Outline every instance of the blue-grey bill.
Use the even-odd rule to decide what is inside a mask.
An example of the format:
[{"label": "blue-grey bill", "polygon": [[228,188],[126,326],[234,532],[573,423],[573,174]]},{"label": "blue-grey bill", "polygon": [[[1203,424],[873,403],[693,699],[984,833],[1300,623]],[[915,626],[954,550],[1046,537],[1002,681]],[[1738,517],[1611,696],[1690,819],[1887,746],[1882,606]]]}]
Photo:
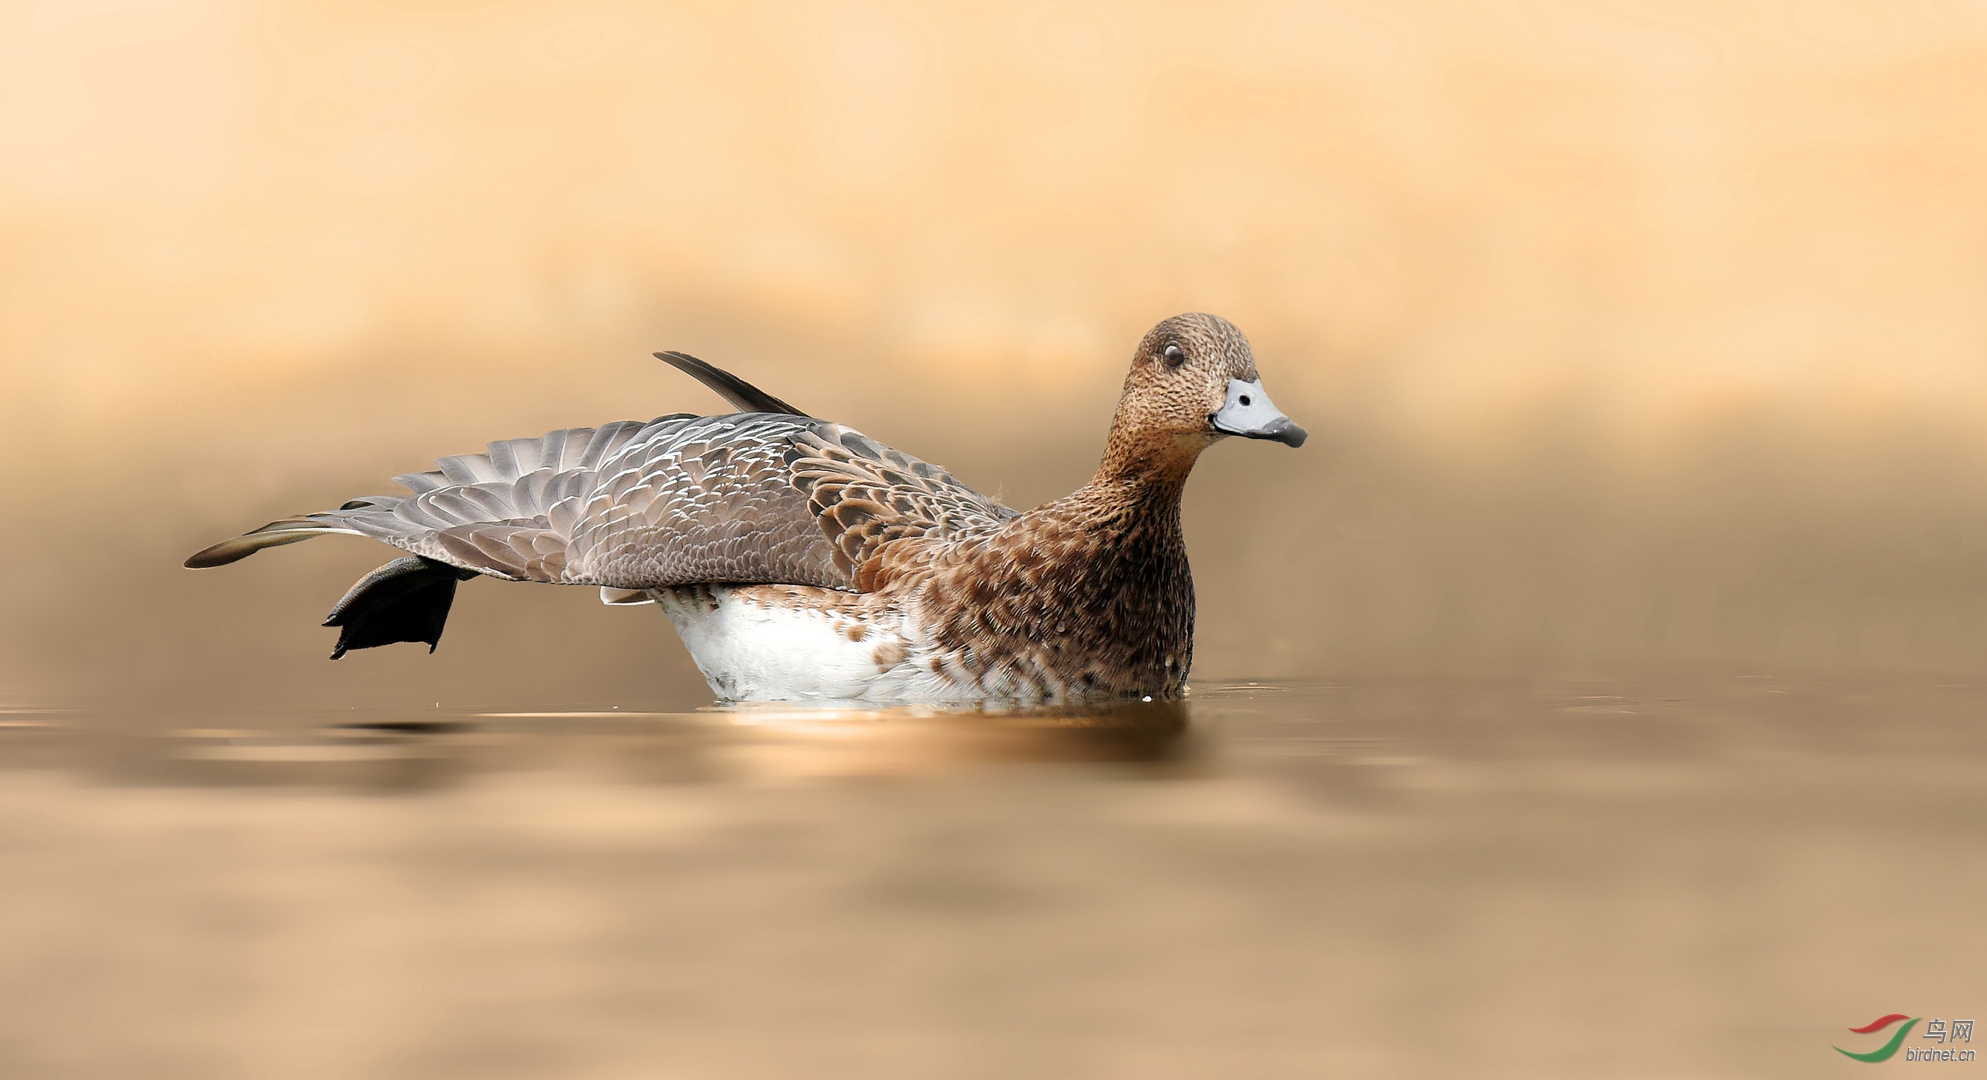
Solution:
[{"label": "blue-grey bill", "polygon": [[1293,447],[1301,446],[1307,437],[1307,432],[1278,410],[1262,387],[1260,379],[1248,382],[1230,379],[1224,405],[1209,418],[1215,430],[1231,435],[1278,441]]}]

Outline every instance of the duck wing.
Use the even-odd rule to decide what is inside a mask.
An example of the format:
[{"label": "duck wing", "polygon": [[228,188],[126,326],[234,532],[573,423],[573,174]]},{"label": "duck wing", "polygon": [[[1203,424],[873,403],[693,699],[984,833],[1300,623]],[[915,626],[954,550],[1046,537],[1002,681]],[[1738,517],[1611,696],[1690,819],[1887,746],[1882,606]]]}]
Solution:
[{"label": "duck wing", "polygon": [[929,542],[989,533],[1015,512],[968,488],[944,470],[894,450],[840,425],[799,415],[755,412],[718,416],[674,415],[491,443],[485,453],[439,459],[439,470],[396,477],[412,494],[353,499],[337,510],[285,519],[204,550],[186,561],[190,567],[227,564],[261,549],[332,533],[364,535],[458,569],[501,578],[636,590],[691,583],[786,583],[864,591],[880,584],[880,555],[901,541]]},{"label": "duck wing", "polygon": [[825,422],[791,415],[745,413],[708,417],[680,414],[490,443],[486,452],[438,459],[438,470],[395,477],[412,495],[365,496],[334,510],[281,520],[193,555],[188,566],[221,565],[265,548],[332,532],[364,535],[460,569],[508,579],[637,589],[695,582],[783,582],[849,587],[803,496],[793,488],[786,459],[792,437]]}]

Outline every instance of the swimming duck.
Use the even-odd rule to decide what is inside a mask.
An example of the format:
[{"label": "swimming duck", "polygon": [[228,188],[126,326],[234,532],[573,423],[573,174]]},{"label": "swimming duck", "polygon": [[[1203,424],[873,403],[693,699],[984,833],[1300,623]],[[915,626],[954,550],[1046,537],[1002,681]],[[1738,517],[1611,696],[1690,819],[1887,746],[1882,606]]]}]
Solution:
[{"label": "swimming duck", "polygon": [[724,396],[740,412],[709,417],[686,413],[490,443],[486,452],[438,459],[439,470],[395,477],[411,494],[355,498],[336,510],[279,520],[191,556],[186,567],[223,566],[262,549],[333,533],[368,536],[412,553],[366,575],[334,606],[324,625],[341,629],[333,655],[398,642],[438,643],[459,581],[475,577],[599,586],[606,604],[657,604],[669,617],[714,693],[724,700],[1047,701],[1179,696],[1191,667],[1194,594],[1181,527],[1182,488],[1198,454],[1228,435],[1301,445],[1307,436],[1265,394],[1246,336],[1221,317],[1189,313],[1160,322],[1139,342],[1096,474],[1077,492],[1024,513],[1009,508],[928,464],[836,423],[815,418],[727,372],[680,352],[655,354]]}]

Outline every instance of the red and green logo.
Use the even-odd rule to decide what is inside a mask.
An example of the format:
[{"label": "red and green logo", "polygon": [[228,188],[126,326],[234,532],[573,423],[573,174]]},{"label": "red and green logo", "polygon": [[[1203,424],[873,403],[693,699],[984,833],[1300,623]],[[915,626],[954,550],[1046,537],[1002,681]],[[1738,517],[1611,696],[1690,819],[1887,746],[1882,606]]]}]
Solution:
[{"label": "red and green logo", "polygon": [[1859,1053],[1835,1047],[1839,1053],[1856,1060],[1873,1063],[1885,1061],[1895,1055],[1910,1031],[1918,1023],[1920,1018],[1912,1018],[1900,1013],[1892,1013],[1879,1018],[1866,1025],[1848,1029],[1857,1034],[1869,1034],[1880,1031],[1899,1021],[1905,1021],[1886,1042],[1875,1050]]}]

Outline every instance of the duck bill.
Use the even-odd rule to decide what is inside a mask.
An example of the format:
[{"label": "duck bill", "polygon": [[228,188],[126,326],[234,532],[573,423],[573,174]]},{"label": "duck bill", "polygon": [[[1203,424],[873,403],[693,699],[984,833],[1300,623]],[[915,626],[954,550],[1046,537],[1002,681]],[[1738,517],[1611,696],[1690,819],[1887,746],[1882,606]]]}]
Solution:
[{"label": "duck bill", "polygon": [[1260,379],[1247,382],[1231,378],[1223,406],[1209,417],[1211,426],[1222,434],[1282,442],[1292,447],[1302,446],[1308,433],[1278,410],[1262,387]]}]

